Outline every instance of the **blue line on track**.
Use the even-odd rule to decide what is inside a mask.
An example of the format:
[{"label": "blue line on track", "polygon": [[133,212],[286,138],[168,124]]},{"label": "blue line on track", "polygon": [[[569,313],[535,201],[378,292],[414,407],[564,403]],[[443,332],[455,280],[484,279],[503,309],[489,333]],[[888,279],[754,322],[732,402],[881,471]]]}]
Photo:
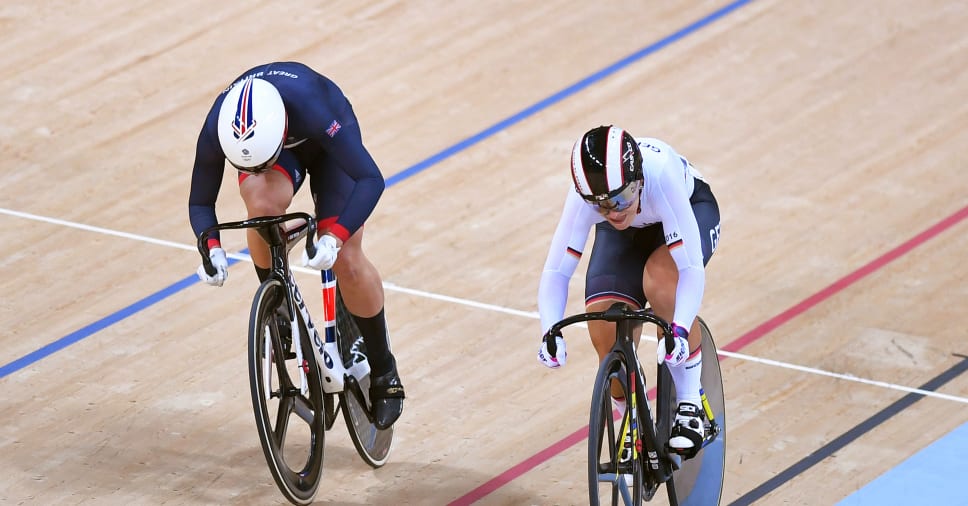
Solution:
[{"label": "blue line on track", "polygon": [[[425,170],[430,167],[536,114],[592,85],[723,17],[754,0],[737,0],[682,28],[656,42],[645,47],[564,89],[485,129],[421,161],[386,179],[386,186],[390,187]],[[57,340],[39,349],[0,367],[0,379],[93,334],[194,284],[198,279],[194,276],[190,276],[102,319]],[[230,260],[230,266],[238,261]]]},{"label": "blue line on track", "polygon": [[667,46],[708,25],[752,1],[753,0],[738,0],[647,46],[550,96],[499,122],[433,155],[386,179],[387,188],[428,168],[506,129],[595,84]]},{"label": "blue line on track", "polygon": [[[199,282],[197,276],[193,274],[122,309],[44,346],[22,357],[0,367],[0,378],[26,367],[56,352],[155,304],[180,291]],[[234,259],[229,259],[230,266],[239,261]]]}]

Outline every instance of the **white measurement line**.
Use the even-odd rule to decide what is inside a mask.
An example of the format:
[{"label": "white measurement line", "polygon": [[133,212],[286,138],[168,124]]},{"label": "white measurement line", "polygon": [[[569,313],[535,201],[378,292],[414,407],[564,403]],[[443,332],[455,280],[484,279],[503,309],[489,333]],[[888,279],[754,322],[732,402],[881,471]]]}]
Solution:
[{"label": "white measurement line", "polygon": [[140,241],[168,247],[193,251],[198,251],[195,247],[169,241],[161,240],[140,235],[127,233],[68,221],[0,208],[0,214],[5,214],[26,219],[43,222],[96,233]]},{"label": "white measurement line", "polygon": [[452,303],[480,309],[534,319],[539,319],[539,314],[536,312],[523,311],[505,307],[464,299],[417,290],[403,287],[390,283],[383,284],[387,289],[399,292]]},{"label": "white measurement line", "polygon": [[[836,373],[819,369],[738,353],[719,350],[719,355],[760,364],[879,387],[903,392],[912,393],[939,399],[968,404],[968,398],[919,389],[882,381],[867,379],[848,374]],[[194,245],[188,245],[69,221],[0,208],[0,213],[21,218],[53,224],[173,248],[191,251],[198,251]],[[387,290],[479,309],[533,319],[539,319],[538,313],[533,311],[524,311],[491,304],[403,287],[389,282],[384,282],[384,286]],[[241,253],[230,253],[226,256],[240,261],[251,262],[249,255]],[[318,272],[307,268],[292,266],[293,271],[312,274]],[[655,342],[656,338],[644,335],[644,339]]]},{"label": "white measurement line", "polygon": [[901,385],[858,377],[850,374],[836,373],[820,369],[792,364],[738,353],[719,350],[719,355],[757,363],[828,377],[896,390],[909,393],[914,393],[930,397],[968,404],[968,398],[908,387]]}]

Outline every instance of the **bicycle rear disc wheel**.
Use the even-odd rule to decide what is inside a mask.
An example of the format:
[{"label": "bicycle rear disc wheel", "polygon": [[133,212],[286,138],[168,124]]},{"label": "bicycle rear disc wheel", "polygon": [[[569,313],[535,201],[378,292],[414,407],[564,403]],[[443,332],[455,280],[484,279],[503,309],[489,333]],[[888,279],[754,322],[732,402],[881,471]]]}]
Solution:
[{"label": "bicycle rear disc wheel", "polygon": [[[722,378],[717,349],[707,324],[700,318],[699,323],[702,336],[702,348],[703,362],[701,380],[706,397],[714,416],[715,426],[718,430],[718,435],[710,442],[693,458],[682,462],[681,468],[674,473],[672,481],[667,484],[670,505],[693,506],[719,504],[724,480],[726,431],[725,403]],[[671,401],[675,403],[675,394]],[[713,429],[707,426],[707,431]]]},{"label": "bicycle rear disc wheel", "polygon": [[372,421],[372,417],[369,407],[369,393],[370,377],[365,346],[360,332],[352,316],[346,308],[341,296],[337,288],[336,306],[337,310],[337,338],[343,363],[349,374],[344,390],[339,395],[345,422],[350,436],[357,451],[362,460],[372,467],[377,468],[383,466],[388,460],[393,438],[393,427],[378,429]]},{"label": "bicycle rear disc wheel", "polygon": [[[325,431],[325,414],[323,393],[318,366],[308,338],[301,339],[301,343],[292,343],[291,331],[280,313],[285,314],[286,289],[278,279],[269,279],[260,286],[253,301],[249,329],[249,377],[256,424],[264,454],[271,474],[281,492],[292,503],[302,505],[312,503],[322,477]],[[293,345],[302,347],[303,363],[299,364],[292,349]],[[297,323],[300,327],[302,335],[306,336],[305,325],[297,311]],[[307,387],[305,393],[301,391],[301,373],[305,374]]]},{"label": "bicycle rear disc wheel", "polygon": [[[616,419],[612,402],[611,390],[613,382],[620,383],[625,399],[631,399],[631,394],[626,377],[625,361],[619,353],[611,352],[601,363],[594,385],[590,411],[588,443],[588,471],[589,505],[597,506],[603,503],[614,505],[628,503],[641,505],[643,494],[643,469],[639,462],[630,461],[626,466],[620,466],[618,449],[623,435],[622,431],[624,418],[631,415],[630,406]],[[643,458],[640,450],[639,459]]]}]

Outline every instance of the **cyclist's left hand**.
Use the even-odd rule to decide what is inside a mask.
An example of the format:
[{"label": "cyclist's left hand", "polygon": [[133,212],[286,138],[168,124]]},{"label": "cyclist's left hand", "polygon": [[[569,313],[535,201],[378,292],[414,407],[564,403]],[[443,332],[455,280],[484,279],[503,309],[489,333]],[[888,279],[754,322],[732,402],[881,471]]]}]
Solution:
[{"label": "cyclist's left hand", "polygon": [[567,354],[565,342],[561,335],[556,335],[550,347],[545,339],[542,339],[542,343],[537,356],[538,360],[544,365],[550,368],[558,368],[565,365],[567,360]]},{"label": "cyclist's left hand", "polygon": [[326,270],[332,268],[337,258],[340,247],[337,238],[329,234],[325,234],[315,243],[316,249],[316,253],[311,259],[304,249],[301,263],[305,267],[309,267],[320,270]]},{"label": "cyclist's left hand", "polygon": [[661,338],[658,343],[657,352],[657,363],[660,365],[664,363],[668,366],[673,367],[678,366],[685,362],[689,355],[688,330],[684,327],[675,323],[671,323],[674,344],[672,352],[667,354],[666,351],[665,337]]}]

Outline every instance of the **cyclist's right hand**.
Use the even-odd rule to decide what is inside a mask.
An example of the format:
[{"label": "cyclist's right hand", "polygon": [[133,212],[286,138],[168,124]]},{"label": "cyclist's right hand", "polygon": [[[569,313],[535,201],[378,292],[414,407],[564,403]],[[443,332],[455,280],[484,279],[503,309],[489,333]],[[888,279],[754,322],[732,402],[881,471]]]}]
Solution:
[{"label": "cyclist's right hand", "polygon": [[539,362],[550,368],[558,368],[565,365],[567,360],[567,354],[565,342],[562,336],[558,333],[553,339],[549,338],[543,338],[542,343],[537,356]]},{"label": "cyclist's right hand", "polygon": [[209,254],[210,260],[216,271],[214,275],[208,275],[205,269],[204,263],[198,267],[197,274],[200,280],[212,286],[222,286],[228,276],[228,264],[225,251],[219,247],[210,249]]}]

